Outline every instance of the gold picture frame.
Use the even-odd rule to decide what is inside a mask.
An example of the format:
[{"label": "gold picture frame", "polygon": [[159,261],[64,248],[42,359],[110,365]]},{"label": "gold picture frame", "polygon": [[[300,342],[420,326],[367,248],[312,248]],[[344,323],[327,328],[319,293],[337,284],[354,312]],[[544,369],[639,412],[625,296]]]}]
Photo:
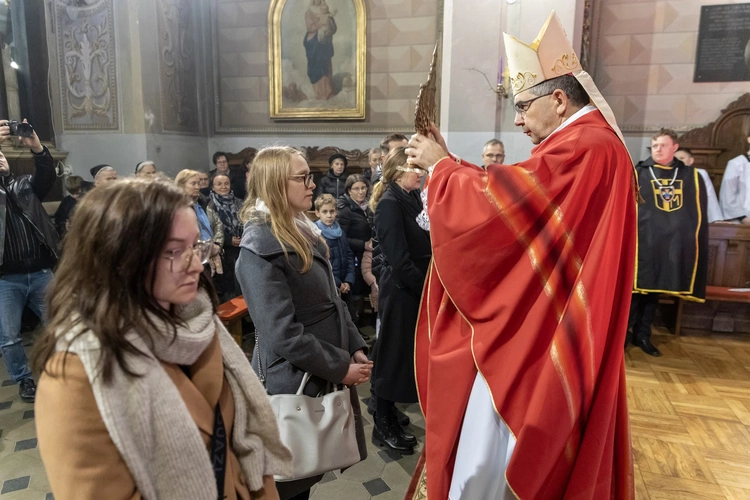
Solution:
[{"label": "gold picture frame", "polygon": [[268,13],[269,36],[269,84],[270,118],[289,120],[363,120],[365,116],[366,64],[366,8],[363,0],[272,0]]}]

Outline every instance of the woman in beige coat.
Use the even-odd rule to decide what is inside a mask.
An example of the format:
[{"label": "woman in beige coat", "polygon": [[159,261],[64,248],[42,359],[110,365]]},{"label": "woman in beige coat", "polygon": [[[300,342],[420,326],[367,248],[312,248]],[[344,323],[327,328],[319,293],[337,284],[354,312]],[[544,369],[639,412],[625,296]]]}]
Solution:
[{"label": "woman in beige coat", "polygon": [[247,360],[215,315],[215,293],[202,271],[212,243],[200,240],[196,216],[184,192],[167,182],[130,179],[97,189],[79,203],[64,254],[49,293],[49,324],[35,352],[35,364],[42,372],[36,399],[36,425],[41,454],[55,499],[253,499],[278,498],[272,475],[289,473],[291,455],[282,444],[268,399]]}]

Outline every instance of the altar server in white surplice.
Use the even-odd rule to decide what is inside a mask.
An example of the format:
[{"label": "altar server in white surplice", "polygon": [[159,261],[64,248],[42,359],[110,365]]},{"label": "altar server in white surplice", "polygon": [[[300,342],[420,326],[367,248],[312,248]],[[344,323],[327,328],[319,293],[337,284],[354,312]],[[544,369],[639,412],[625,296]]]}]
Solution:
[{"label": "altar server in white surplice", "polygon": [[[696,168],[696,169],[703,179],[706,187],[707,195],[707,215],[709,223],[724,220],[724,218],[719,201],[716,194],[714,186],[707,171],[704,169]],[[679,148],[675,153],[675,158],[681,161],[687,166],[693,166],[694,158],[691,151],[687,148]]]},{"label": "altar server in white surplice", "polygon": [[750,224],[750,134],[748,134],[747,139],[748,144],[745,145],[748,149],[747,153],[737,156],[728,162],[725,171],[720,191],[720,201],[722,210],[726,220],[735,220],[745,224]]}]

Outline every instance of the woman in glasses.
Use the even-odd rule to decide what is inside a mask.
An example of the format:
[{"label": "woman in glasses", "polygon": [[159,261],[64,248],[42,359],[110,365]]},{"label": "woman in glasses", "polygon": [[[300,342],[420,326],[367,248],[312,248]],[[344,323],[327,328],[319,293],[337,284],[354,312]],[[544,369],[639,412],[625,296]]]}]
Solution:
[{"label": "woman in glasses", "polygon": [[[245,224],[236,271],[250,315],[258,331],[253,366],[264,381],[269,395],[296,393],[306,372],[313,375],[303,392],[312,397],[325,391],[329,383],[353,385],[368,381],[372,365],[365,355],[366,345],[352,321],[334,283],[328,257],[328,249],[319,229],[304,213],[311,207],[315,186],[309,166],[300,152],[288,147],[268,147],[258,152],[249,171],[247,196],[240,215]],[[277,484],[281,499],[308,499],[310,488],[323,477],[316,477]],[[351,395],[362,458],[366,456],[364,445],[364,434],[356,390],[352,390]]]},{"label": "woman in glasses", "polygon": [[35,354],[35,366],[42,372],[36,398],[36,425],[40,451],[54,496],[58,499],[138,499],[145,498],[238,499],[277,498],[272,475],[288,472],[292,455],[281,443],[272,410],[263,389],[241,351],[216,316],[215,292],[202,271],[213,243],[201,240],[198,222],[189,197],[171,183],[157,180],[128,179],[93,190],[77,206],[66,249],[48,295],[49,323]]},{"label": "woman in glasses", "polygon": [[218,215],[209,205],[209,198],[201,193],[201,179],[202,173],[194,170],[182,169],[175,178],[175,184],[184,190],[193,202],[192,206],[196,215],[202,240],[209,240],[213,243],[206,268],[210,268],[211,276],[224,273],[220,253],[225,239],[223,225]]},{"label": "woman in glasses", "polygon": [[375,424],[372,437],[375,444],[403,454],[412,454],[417,439],[405,431],[398,421],[394,402],[413,403],[418,401],[414,373],[414,335],[422,291],[431,255],[430,235],[417,224],[417,218],[424,208],[418,194],[422,177],[427,173],[423,170],[408,166],[404,146],[391,151],[384,162],[382,179],[374,188],[369,205],[374,213],[374,225],[380,248],[385,260],[380,272],[378,305],[381,316],[380,332],[373,354],[375,365],[372,378],[372,393],[375,400]]},{"label": "woman in glasses", "polygon": [[348,177],[345,186],[345,192],[337,201],[337,220],[346,236],[355,259],[355,282],[349,295],[349,309],[355,324],[359,324],[360,313],[364,305],[364,296],[370,294],[370,286],[366,284],[362,274],[361,265],[365,251],[372,251],[372,213],[369,208],[368,199],[369,184],[361,174],[353,174]]}]

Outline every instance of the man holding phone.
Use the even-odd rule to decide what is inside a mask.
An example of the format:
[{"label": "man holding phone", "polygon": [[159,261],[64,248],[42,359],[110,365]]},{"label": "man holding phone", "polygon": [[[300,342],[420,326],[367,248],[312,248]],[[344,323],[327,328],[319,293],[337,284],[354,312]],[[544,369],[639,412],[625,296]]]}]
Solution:
[{"label": "man holding phone", "polygon": [[35,173],[18,177],[11,174],[9,162],[0,150],[0,349],[9,374],[19,385],[19,395],[24,402],[34,402],[36,388],[20,336],[22,311],[26,305],[43,320],[45,309],[44,298],[47,286],[52,278],[52,269],[58,257],[58,236],[54,225],[42,206],[42,200],[49,194],[57,178],[53,159],[47,148],[43,146],[30,124],[25,120],[21,123],[0,119],[0,145],[12,136],[18,136],[21,144],[30,148],[35,164]]}]

